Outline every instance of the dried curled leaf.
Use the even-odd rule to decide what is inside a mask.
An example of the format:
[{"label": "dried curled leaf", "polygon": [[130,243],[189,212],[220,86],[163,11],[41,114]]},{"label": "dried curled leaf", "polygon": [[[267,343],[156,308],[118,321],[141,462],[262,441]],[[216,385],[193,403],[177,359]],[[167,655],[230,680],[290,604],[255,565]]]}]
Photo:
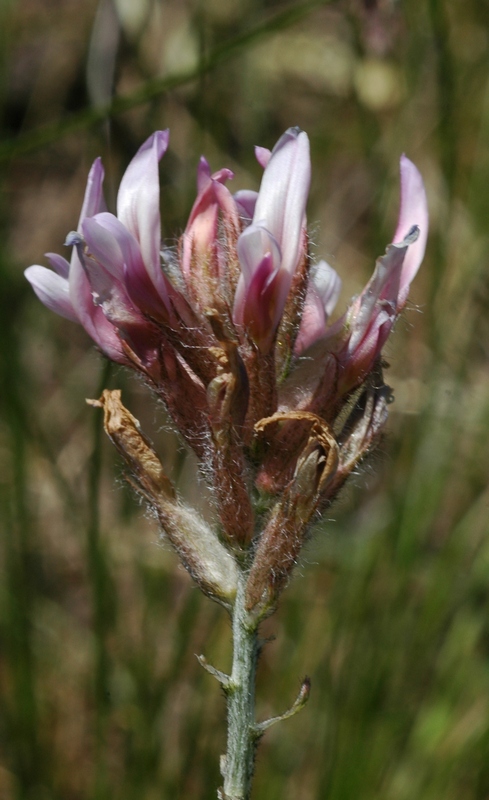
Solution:
[{"label": "dried curled leaf", "polygon": [[104,412],[104,426],[107,434],[132,471],[132,477],[138,485],[139,489],[152,503],[160,496],[175,500],[175,490],[171,482],[166,475],[159,459],[148,440],[142,432],[138,421],[121,402],[121,390],[104,390],[102,396],[99,400],[87,400],[88,405],[103,408]]},{"label": "dried curled leaf", "polygon": [[247,608],[259,614],[269,612],[285,585],[298,558],[314,514],[336,476],[339,462],[339,450],[335,436],[325,421],[310,412],[279,412],[262,420],[254,427],[259,432],[276,423],[297,420],[300,424],[309,423],[310,429],[308,441],[297,459],[294,474],[274,508],[259,540],[248,578],[246,594]]},{"label": "dried curled leaf", "polygon": [[230,603],[235,595],[237,583],[237,568],[234,559],[221,543],[216,535],[195,510],[186,507],[178,501],[173,485],[165,474],[159,458],[140,429],[139,423],[122,403],[120,390],[105,390],[100,399],[86,401],[93,406],[103,408],[105,430],[130,469],[128,479],[132,486],[144,496],[156,511],[162,527],[185,567],[205,594],[226,604]]},{"label": "dried curled leaf", "polygon": [[255,425],[255,432],[262,432],[269,426],[275,423],[294,421],[311,423],[307,445],[298,458],[294,477],[297,478],[304,467],[311,452],[320,448],[324,453],[318,463],[319,467],[316,483],[309,486],[309,490],[312,495],[313,489],[321,494],[334,475],[338,464],[339,453],[336,439],[330,427],[322,418],[315,414],[303,411],[288,411],[286,412],[277,412],[270,417],[262,419]]}]

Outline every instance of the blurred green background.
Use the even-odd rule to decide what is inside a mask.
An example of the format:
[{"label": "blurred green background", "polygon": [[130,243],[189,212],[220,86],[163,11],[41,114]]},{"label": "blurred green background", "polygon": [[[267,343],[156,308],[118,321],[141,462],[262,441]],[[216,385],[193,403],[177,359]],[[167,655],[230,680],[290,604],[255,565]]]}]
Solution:
[{"label": "blurred green background", "polygon": [[225,704],[217,683],[199,667],[194,654],[202,653],[221,670],[230,665],[230,625],[224,612],[198,593],[168,547],[160,543],[156,523],[123,484],[121,467],[103,436],[100,414],[84,404],[104,387],[121,387],[126,405],[140,419],[188,501],[206,508],[206,487],[143,385],[119,368],[108,369],[82,329],[48,312],[35,298],[22,273],[48,251],[63,252],[64,235],[76,226],[90,163],[101,154],[107,170],[106,193],[112,209],[121,173],[143,140],[156,128],[171,127],[171,145],[161,165],[163,236],[172,243],[183,230],[195,193],[195,168],[202,152],[215,170],[225,165],[235,170],[234,188],[258,188],[261,173],[252,153],[255,143],[270,147],[290,124],[306,129],[311,139],[313,178],[308,212],[314,252],[336,266],[345,283],[339,310],[362,287],[393,234],[398,206],[398,159],[405,151],[426,178],[432,227],[427,256],[385,355],[391,366],[385,375],[396,394],[383,444],[354,477],[310,543],[277,614],[267,622],[265,633],[277,637],[265,647],[258,675],[258,717],[282,712],[293,700],[305,673],[312,677],[311,702],[301,714],[268,732],[259,750],[254,796],[258,800],[488,800],[489,791],[489,3],[485,0],[340,0],[303,3],[257,0],[2,0],[0,7],[0,235],[1,416],[0,425],[1,576],[0,589],[0,800],[214,798],[219,780],[218,758],[225,748]]}]

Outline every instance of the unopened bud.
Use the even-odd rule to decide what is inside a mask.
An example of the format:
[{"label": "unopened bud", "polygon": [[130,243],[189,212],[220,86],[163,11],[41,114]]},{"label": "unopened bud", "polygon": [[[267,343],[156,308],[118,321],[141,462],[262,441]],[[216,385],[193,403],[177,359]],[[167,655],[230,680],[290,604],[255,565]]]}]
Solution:
[{"label": "unopened bud", "polygon": [[243,426],[248,405],[248,384],[247,375],[236,344],[229,339],[217,314],[211,312],[207,317],[222,348],[220,359],[220,374],[208,385],[207,396],[213,445],[212,458],[214,497],[215,497],[223,534],[231,545],[240,547],[250,542],[254,531],[254,517],[250,494],[249,483],[242,445]]},{"label": "unopened bud", "polygon": [[388,414],[387,407],[392,398],[392,390],[383,382],[382,369],[379,362],[365,382],[357,391],[347,409],[347,413],[341,415],[341,419],[337,420],[335,426],[340,447],[340,458],[337,472],[334,482],[334,492],[337,492],[339,487],[363,458],[368,454],[377,443],[383,431]]},{"label": "unopened bud", "polygon": [[308,443],[298,458],[294,475],[279,502],[275,505],[268,523],[259,541],[247,585],[247,608],[265,613],[272,607],[285,585],[298,557],[308,531],[311,520],[330,484],[334,480],[338,465],[338,447],[335,437],[324,421],[314,415],[301,412],[278,413],[257,423],[256,429],[260,431],[279,420],[296,420],[301,423],[308,422],[311,426]]}]

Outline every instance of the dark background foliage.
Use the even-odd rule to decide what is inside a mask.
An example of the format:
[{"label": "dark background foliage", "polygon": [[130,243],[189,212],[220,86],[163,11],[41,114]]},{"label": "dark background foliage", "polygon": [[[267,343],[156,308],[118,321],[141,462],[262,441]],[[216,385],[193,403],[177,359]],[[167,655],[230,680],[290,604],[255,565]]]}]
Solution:
[{"label": "dark background foliage", "polygon": [[1,472],[0,609],[0,798],[38,800],[101,798],[213,798],[219,781],[218,757],[225,747],[224,702],[217,683],[200,668],[194,655],[202,652],[221,669],[230,665],[229,623],[223,612],[199,595],[169,549],[159,543],[157,526],[123,484],[121,467],[102,435],[100,415],[83,402],[106,386],[122,388],[125,403],[141,421],[188,500],[206,510],[206,489],[159,408],[139,382],[119,368],[108,369],[82,329],[46,311],[22,277],[25,266],[44,262],[44,251],[63,252],[64,235],[76,225],[88,170],[95,156],[104,156],[108,202],[113,208],[120,175],[142,141],[156,128],[171,128],[171,145],[161,167],[163,235],[172,243],[182,231],[195,194],[195,168],[202,152],[214,168],[232,167],[235,188],[258,187],[260,170],[253,157],[253,144],[271,147],[286,127],[298,125],[310,133],[313,171],[309,218],[314,250],[339,270],[345,282],[340,307],[363,286],[393,233],[398,206],[398,158],[405,151],[423,172],[430,200],[431,232],[426,259],[387,351],[387,379],[395,394],[386,438],[318,528],[278,612],[266,626],[276,639],[265,647],[258,676],[258,714],[263,718],[289,706],[305,673],[312,675],[312,697],[306,711],[268,733],[259,752],[254,798],[317,800],[486,800],[489,796],[489,542],[488,538],[489,304],[489,4],[484,0],[333,0],[303,4],[261,0],[86,0],[3,0],[0,9],[0,173]]}]

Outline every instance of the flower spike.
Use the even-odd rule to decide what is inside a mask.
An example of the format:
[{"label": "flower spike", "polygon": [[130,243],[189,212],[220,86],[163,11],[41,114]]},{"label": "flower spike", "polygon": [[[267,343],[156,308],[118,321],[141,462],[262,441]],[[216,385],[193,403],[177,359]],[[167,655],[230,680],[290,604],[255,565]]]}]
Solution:
[{"label": "flower spike", "polygon": [[211,485],[215,514],[215,534],[234,557],[249,565],[247,600],[250,613],[268,614],[286,584],[315,515],[330,503],[352,470],[377,441],[387,416],[388,390],[382,378],[382,349],[402,309],[426,248],[428,217],[426,197],[420,172],[406,156],[401,157],[401,205],[393,242],[377,261],[371,279],[340,318],[331,322],[341,289],[341,278],[327,262],[309,263],[306,206],[311,174],[308,136],[298,128],[288,128],[271,151],[259,146],[255,152],[263,171],[260,189],[241,189],[233,196],[225,185],[234,175],[227,167],[213,172],[203,156],[197,168],[197,196],[176,251],[161,246],[158,168],[169,142],[169,131],[157,131],[144,142],[124,173],[117,196],[117,216],[107,211],[102,192],[104,169],[98,158],[90,171],[77,230],[69,235],[65,244],[72,247],[71,261],[50,252],[47,257],[52,269],[33,264],[25,273],[40,301],[63,317],[80,322],[106,356],[139,372],[164,403],[184,441],[194,450]]},{"label": "flower spike", "polygon": [[317,519],[332,504],[346,480],[381,439],[393,394],[383,379],[383,348],[407,300],[409,289],[424,256],[428,230],[427,200],[421,176],[414,164],[402,155],[400,215],[393,241],[376,263],[371,280],[337,320],[332,319],[341,289],[341,278],[325,261],[311,264],[305,212],[311,174],[308,136],[297,128],[288,128],[271,151],[261,146],[254,152],[263,172],[260,190],[240,189],[232,196],[225,183],[234,176],[227,167],[213,172],[203,156],[197,168],[197,197],[176,248],[161,246],[158,167],[169,141],[168,131],[157,131],[145,141],[125,171],[118,193],[116,215],[106,209],[102,191],[104,171],[98,158],[90,171],[78,226],[65,240],[72,250],[70,263],[58,254],[46,254],[52,269],[35,264],[24,272],[38,297],[51,310],[82,325],[105,356],[138,372],[165,407],[173,425],[199,462],[200,478],[208,483],[211,506],[207,520],[182,501],[139,423],[122,404],[120,390],[104,391],[100,399],[89,403],[104,410],[105,430],[126,464],[128,482],[152,508],[168,541],[199,588],[231,613],[233,631],[233,664],[229,675],[198,658],[203,667],[220,682],[227,699],[229,727],[227,753],[221,760],[222,800],[249,797],[256,745],[267,728],[301,710],[309,695],[310,683],[306,677],[290,710],[257,724],[254,714],[254,678],[259,650],[258,629],[262,620],[274,611]]}]

